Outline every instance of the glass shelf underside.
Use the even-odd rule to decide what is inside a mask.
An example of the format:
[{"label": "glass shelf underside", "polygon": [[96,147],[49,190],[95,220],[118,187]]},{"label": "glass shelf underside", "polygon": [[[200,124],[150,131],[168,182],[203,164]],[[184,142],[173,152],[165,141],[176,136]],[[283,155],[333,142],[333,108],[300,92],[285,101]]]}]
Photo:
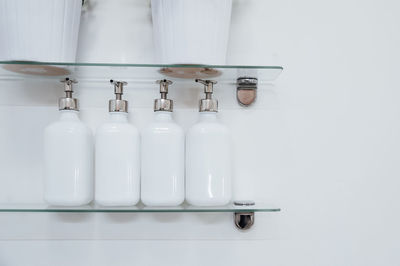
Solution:
[{"label": "glass shelf underside", "polygon": [[195,213],[208,213],[229,212],[233,213],[248,212],[278,212],[280,209],[267,204],[260,204],[262,203],[251,206],[237,206],[230,204],[224,206],[212,207],[196,207],[184,204],[176,207],[146,207],[142,205],[123,207],[106,207],[93,204],[76,207],[69,207],[51,206],[44,204],[0,204],[0,212],[59,212],[64,213],[62,212],[103,213],[179,213]]},{"label": "glass shelf underside", "polygon": [[103,63],[68,63],[17,61],[0,61],[0,80],[29,79],[50,79],[59,78],[67,76],[83,81],[103,81],[111,78],[130,81],[153,82],[158,79],[167,78],[172,79],[191,80],[195,78],[212,79],[216,80],[222,83],[236,83],[237,77],[257,77],[259,82],[269,82],[275,80],[284,69],[280,66],[221,65],[187,65],[183,64],[179,65],[149,64],[125,64]]}]

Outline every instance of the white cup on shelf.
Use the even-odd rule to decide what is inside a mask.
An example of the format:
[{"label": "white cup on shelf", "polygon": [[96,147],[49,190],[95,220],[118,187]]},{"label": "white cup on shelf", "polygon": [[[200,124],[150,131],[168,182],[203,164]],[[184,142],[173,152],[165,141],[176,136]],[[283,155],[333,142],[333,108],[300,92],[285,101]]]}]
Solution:
[{"label": "white cup on shelf", "polygon": [[56,62],[75,62],[76,53],[78,41],[78,36],[82,4],[82,0],[0,0],[0,60]]},{"label": "white cup on shelf", "polygon": [[153,31],[156,60],[157,63],[171,64],[209,64],[218,65],[225,64],[230,24],[232,4],[232,0],[151,0],[152,9]]}]

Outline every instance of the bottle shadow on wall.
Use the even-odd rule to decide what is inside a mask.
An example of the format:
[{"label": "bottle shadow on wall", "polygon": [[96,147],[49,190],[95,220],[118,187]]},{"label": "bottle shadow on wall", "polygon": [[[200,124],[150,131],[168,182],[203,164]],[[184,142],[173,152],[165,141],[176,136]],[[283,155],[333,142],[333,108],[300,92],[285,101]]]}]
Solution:
[{"label": "bottle shadow on wall", "polygon": [[108,220],[114,224],[119,224],[130,223],[135,221],[138,220],[140,213],[104,213],[101,215],[105,217],[104,218]]},{"label": "bottle shadow on wall", "polygon": [[132,223],[137,221],[145,215],[146,217],[150,217],[150,221],[151,220],[158,223],[174,223],[182,219],[183,219],[182,214],[183,213],[146,213],[148,214],[140,213],[104,213],[106,214],[102,214],[105,218],[106,219],[113,223],[118,224]]},{"label": "bottle shadow on wall", "polygon": [[227,213],[194,213],[194,216],[195,214],[197,220],[201,222],[203,224],[212,225],[221,224],[225,222]]},{"label": "bottle shadow on wall", "polygon": [[56,213],[54,214],[57,221],[65,223],[80,223],[89,221],[91,218],[91,213],[72,213],[69,212],[65,213]]},{"label": "bottle shadow on wall", "polygon": [[183,219],[183,213],[152,213],[150,216],[153,221],[161,223],[175,223],[178,221]]}]

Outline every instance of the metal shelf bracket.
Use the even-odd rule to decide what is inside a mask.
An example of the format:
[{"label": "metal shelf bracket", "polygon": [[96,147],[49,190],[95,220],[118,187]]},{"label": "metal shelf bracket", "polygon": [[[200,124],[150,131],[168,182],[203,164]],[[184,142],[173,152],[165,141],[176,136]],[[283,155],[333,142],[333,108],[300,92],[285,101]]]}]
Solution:
[{"label": "metal shelf bracket", "polygon": [[236,87],[237,85],[236,93],[239,104],[246,107],[252,104],[256,99],[257,95],[257,91],[258,79],[253,77],[239,77],[238,79],[237,77]]},{"label": "metal shelf bracket", "polygon": [[[246,230],[252,227],[254,223],[255,219],[255,213],[250,211],[246,212],[235,212],[234,215],[234,222],[237,228],[241,230]],[[252,201],[235,201],[234,204],[236,206],[254,206],[256,202]]]},{"label": "metal shelf bracket", "polygon": [[234,221],[237,228],[241,230],[246,230],[252,227],[254,223],[254,220],[255,216],[254,212],[248,212],[246,213],[240,212],[238,213],[234,213]]}]

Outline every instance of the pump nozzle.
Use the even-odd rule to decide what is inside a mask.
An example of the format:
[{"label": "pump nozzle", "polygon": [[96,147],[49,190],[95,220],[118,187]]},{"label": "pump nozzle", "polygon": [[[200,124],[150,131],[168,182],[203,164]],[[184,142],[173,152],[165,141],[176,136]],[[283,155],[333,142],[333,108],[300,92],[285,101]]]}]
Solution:
[{"label": "pump nozzle", "polygon": [[171,99],[167,99],[168,89],[169,85],[173,84],[172,83],[172,81],[164,79],[162,80],[158,80],[157,83],[160,84],[160,90],[161,98],[157,99],[155,99],[154,104],[154,111],[165,111],[172,112],[173,110],[173,102]]},{"label": "pump nozzle", "polygon": [[127,82],[123,81],[117,81],[110,79],[110,83],[114,85],[114,87],[115,99],[110,100],[109,103],[109,112],[128,112],[128,103],[126,100],[122,100],[123,91],[123,87],[128,84]]},{"label": "pump nozzle", "polygon": [[67,78],[59,81],[63,83],[64,83],[64,87],[65,97],[60,98],[59,101],[59,110],[73,110],[78,111],[79,109],[78,105],[78,101],[76,98],[72,98],[73,90],[73,84],[75,84],[78,82],[75,80],[71,79]]},{"label": "pump nozzle", "polygon": [[161,97],[162,99],[166,99],[166,98],[168,91],[168,86],[172,84],[172,81],[164,79],[162,80],[158,80],[157,83],[160,84],[160,89]]},{"label": "pump nozzle", "polygon": [[201,99],[199,105],[199,111],[202,112],[218,112],[218,102],[217,100],[212,98],[213,90],[213,85],[217,83],[217,81],[208,80],[196,79],[195,81],[204,85],[204,87],[205,99]]}]

